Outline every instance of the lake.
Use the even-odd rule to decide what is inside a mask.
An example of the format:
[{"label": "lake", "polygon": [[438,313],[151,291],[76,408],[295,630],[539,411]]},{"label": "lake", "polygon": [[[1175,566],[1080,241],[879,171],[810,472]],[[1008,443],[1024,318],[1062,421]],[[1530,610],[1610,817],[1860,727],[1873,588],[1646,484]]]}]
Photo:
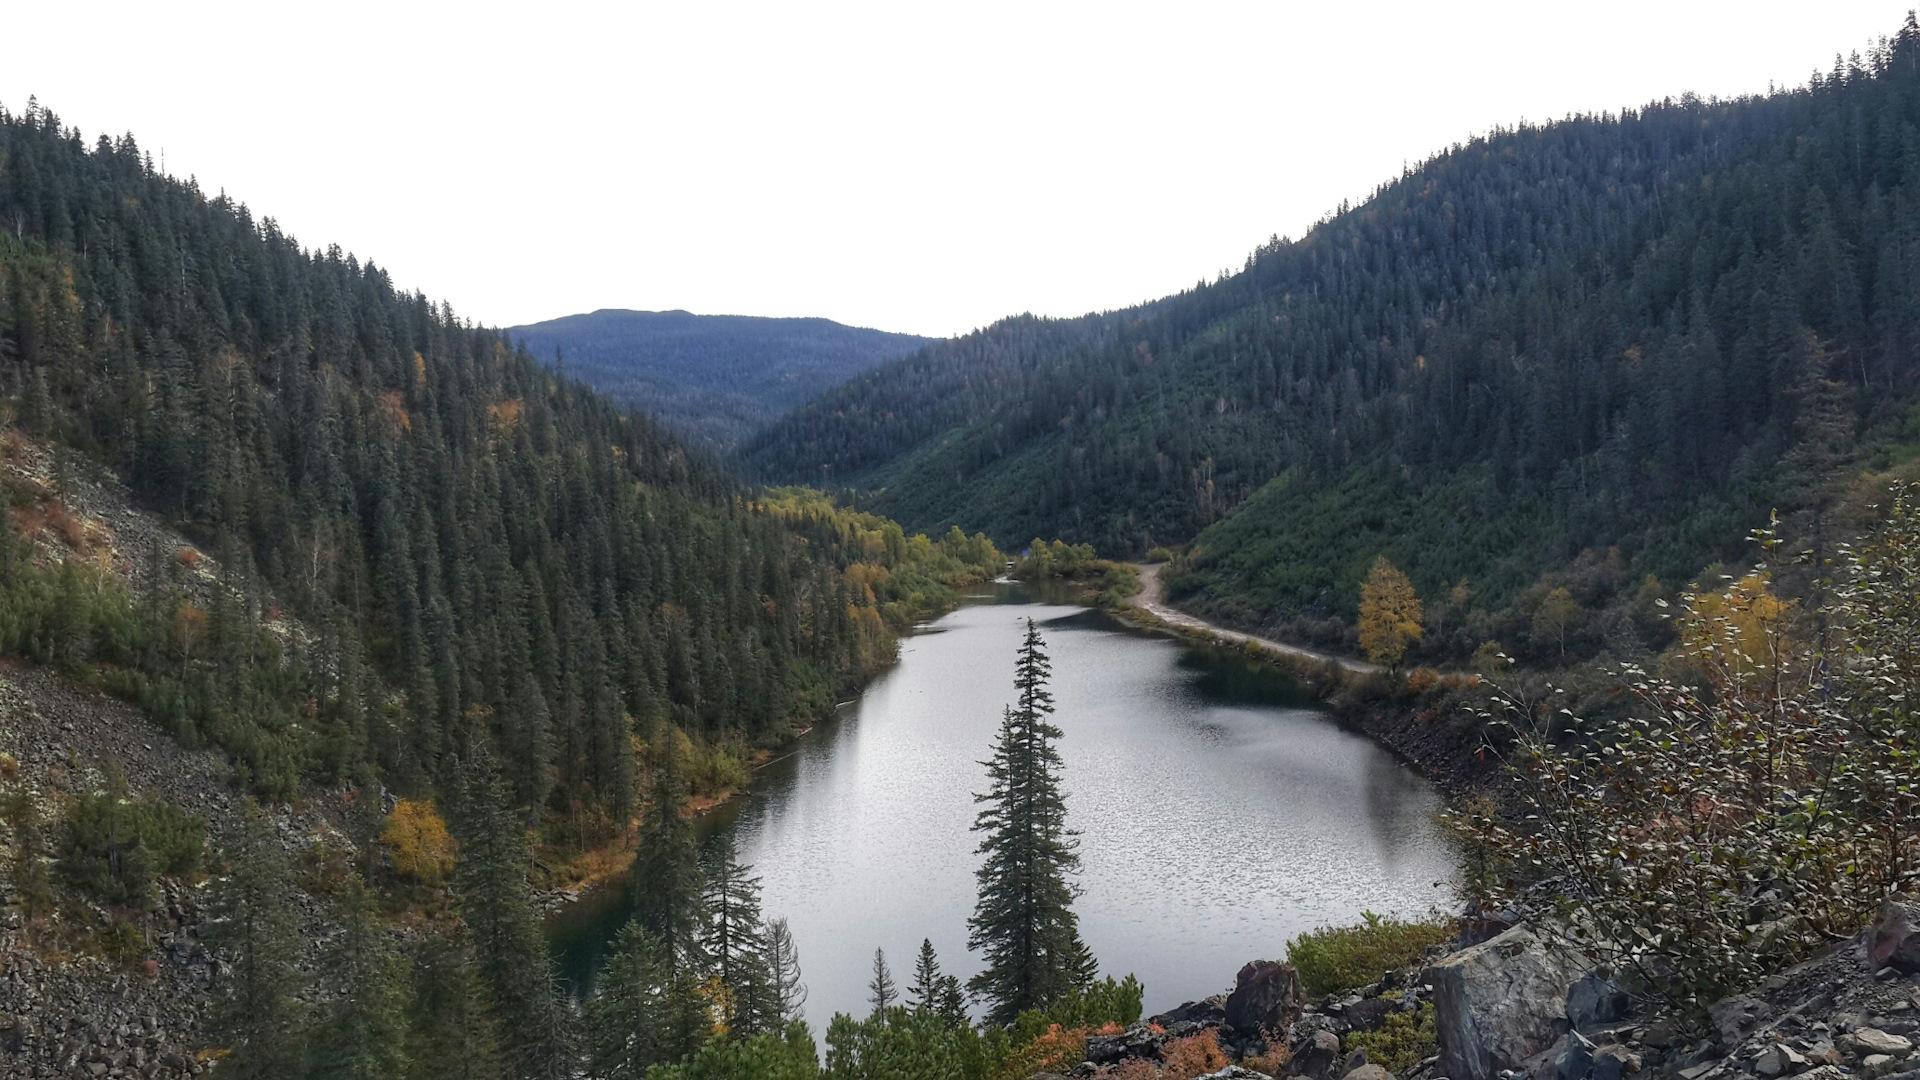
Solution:
[{"label": "lake", "polygon": [[[1331,723],[1288,679],[1229,650],[1196,649],[1016,583],[981,587],[966,605],[902,641],[900,663],[757,775],[752,792],[699,822],[704,836],[732,829],[742,859],[763,882],[764,911],[790,920],[810,994],[805,1014],[818,1033],[836,1010],[863,1014],[873,952],[882,947],[903,992],[922,938],[931,938],[946,970],[966,977],[978,969],[964,945],[975,896],[975,803],[1003,707],[1012,701],[1014,654],[1030,617],[1041,628],[1051,659],[1070,823],[1080,834],[1083,894],[1076,904],[1082,934],[1106,973],[1141,977],[1149,1013],[1226,989],[1246,960],[1283,958],[1287,939],[1307,929],[1357,921],[1363,910],[1408,915],[1451,906],[1456,863],[1433,819],[1442,802],[1436,790],[1378,746]],[[567,979],[582,989],[626,914],[624,889],[610,885],[548,920],[549,935]]]}]

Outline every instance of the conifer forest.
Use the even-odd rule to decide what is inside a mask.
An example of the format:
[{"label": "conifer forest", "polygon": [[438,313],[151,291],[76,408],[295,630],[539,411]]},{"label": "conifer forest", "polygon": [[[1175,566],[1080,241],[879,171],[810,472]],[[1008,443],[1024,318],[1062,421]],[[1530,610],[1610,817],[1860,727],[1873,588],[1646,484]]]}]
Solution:
[{"label": "conifer forest", "polygon": [[[175,177],[134,134],[89,136],[37,98],[0,105],[0,1076],[294,1080],[1912,1080],[1920,1071],[1920,224],[1920,20],[1798,83],[1727,98],[1677,94],[1630,109],[1499,128],[1450,145],[1185,292],[1070,318],[1019,314],[952,338],[885,332],[826,320],[604,309],[496,330],[200,179]],[[1239,959],[1169,989],[1155,980],[1221,961],[1193,944],[1207,933]],[[502,274],[534,265],[503,239]]]}]

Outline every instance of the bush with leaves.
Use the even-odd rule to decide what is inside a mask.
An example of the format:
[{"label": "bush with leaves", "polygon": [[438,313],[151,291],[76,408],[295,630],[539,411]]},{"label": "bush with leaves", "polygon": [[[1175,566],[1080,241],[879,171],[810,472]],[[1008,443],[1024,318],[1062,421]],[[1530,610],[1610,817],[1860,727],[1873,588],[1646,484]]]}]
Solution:
[{"label": "bush with leaves", "polygon": [[1354,1031],[1345,1035],[1344,1048],[1350,1053],[1358,1049],[1365,1049],[1368,1063],[1379,1065],[1396,1075],[1405,1075],[1422,1061],[1437,1052],[1437,1033],[1434,1008],[1431,1002],[1422,1002],[1415,1013],[1397,1012],[1389,1014],[1380,1028],[1370,1031]]},{"label": "bush with leaves", "polygon": [[[1872,538],[1841,551],[1831,608],[1816,622],[1774,595],[1765,563],[1720,590],[1684,596],[1679,669],[1696,674],[1699,686],[1627,667],[1621,678],[1637,706],[1623,719],[1592,722],[1507,696],[1490,718],[1517,733],[1509,764],[1525,819],[1513,827],[1477,814],[1478,833],[1509,861],[1486,898],[1494,903],[1550,903],[1549,925],[1592,957],[1673,1004],[1702,1006],[1855,931],[1889,892],[1913,884],[1920,864],[1920,800],[1916,796],[1915,724],[1911,708],[1916,682],[1915,584],[1920,581],[1920,516],[1911,491],[1897,488],[1886,521]],[[1770,559],[1779,551],[1775,532],[1763,529],[1754,536]]]},{"label": "bush with leaves", "polygon": [[1366,911],[1361,924],[1347,927],[1323,927],[1300,935],[1288,943],[1288,960],[1298,970],[1304,992],[1314,995],[1337,993],[1376,982],[1386,972],[1420,961],[1427,948],[1452,938],[1458,929],[1452,919],[1403,920]]},{"label": "bush with leaves", "polygon": [[71,884],[120,907],[143,907],[149,902],[153,880],[160,874],[179,876],[193,873],[200,865],[205,842],[204,821],[167,801],[142,799],[131,795],[119,769],[109,768],[107,788],[76,801],[64,820],[58,855],[61,875]]}]

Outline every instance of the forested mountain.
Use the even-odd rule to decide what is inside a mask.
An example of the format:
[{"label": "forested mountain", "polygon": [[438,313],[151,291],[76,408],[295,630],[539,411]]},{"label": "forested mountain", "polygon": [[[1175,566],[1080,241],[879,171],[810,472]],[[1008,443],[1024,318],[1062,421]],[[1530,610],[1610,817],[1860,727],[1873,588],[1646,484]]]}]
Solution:
[{"label": "forested mountain", "polygon": [[[500,332],[474,326],[338,249],[310,252],[235,201],[160,174],[130,136],[89,143],[33,102],[22,115],[0,110],[0,720],[0,841],[9,921],[1,946],[145,964],[171,1019],[140,1037],[182,1061],[203,1050],[236,1077],[578,1076],[582,1034],[596,1049],[653,1047],[667,1025],[651,1012],[581,1033],[553,981],[532,890],[614,872],[637,846],[643,872],[671,854],[640,818],[684,824],[685,800],[743,786],[752,753],[785,740],[894,658],[897,635],[1004,565],[984,535],[926,539],[803,490],[753,494],[708,454],[687,452],[660,423],[546,367]],[[697,898],[680,913],[702,938],[673,971],[689,1043],[643,1059],[672,1062],[710,1039],[704,995],[743,993],[761,965],[708,967],[709,918],[697,868],[673,863],[673,874],[636,873],[639,886]],[[73,1019],[49,1013],[0,1048],[7,1061],[60,1060]],[[91,690],[130,702],[173,738],[101,728]],[[776,1041],[794,1014],[776,1000],[752,1017]],[[52,962],[51,977],[78,987],[86,966]],[[165,902],[204,875],[215,878],[200,899]],[[113,990],[97,999],[117,1016],[139,1003]],[[41,705],[13,687],[24,660]],[[725,921],[726,941],[762,933]]]},{"label": "forested mountain", "polygon": [[778,318],[604,309],[509,329],[506,334],[546,362],[560,356],[565,373],[609,395],[622,405],[647,411],[682,433],[725,447],[819,393],[929,343],[932,339],[847,326],[824,318]]},{"label": "forested mountain", "polygon": [[759,474],[868,489],[870,507],[918,528],[958,522],[1011,544],[1036,536],[1088,541],[1115,556],[1191,541],[1169,582],[1177,594],[1246,624],[1351,616],[1368,564],[1385,552],[1431,597],[1466,583],[1461,602],[1496,611],[1586,548],[1614,567],[1608,588],[1630,588],[1647,574],[1684,583],[1775,507],[1812,519],[1825,506],[1824,481],[1897,430],[1913,398],[1920,325],[1920,32],[1910,20],[1899,36],[1796,89],[1721,102],[1682,97],[1628,112],[1504,130],[1449,149],[1324,220],[1298,240],[1274,239],[1236,273],[1143,307],[1066,321],[1018,317],[885,366],[813,401],[745,443],[741,457]]},{"label": "forested mountain", "polygon": [[[87,145],[49,111],[0,118],[0,358],[0,387],[28,435],[77,448],[115,468],[150,507],[178,525],[251,588],[244,601],[207,614],[206,646],[179,639],[203,624],[165,609],[165,632],[138,647],[187,657],[162,714],[185,741],[216,741],[242,757],[260,789],[288,794],[298,782],[372,770],[403,791],[431,791],[455,755],[484,739],[510,764],[518,803],[615,823],[635,800],[629,739],[663,721],[705,741],[767,739],[800,722],[892,655],[871,587],[846,580],[846,531],[796,529],[784,517],[758,509],[730,476],[641,415],[623,416],[609,401],[419,295],[396,292],[383,271],[336,250],[309,252],[234,201],[160,175],[130,137]],[[226,667],[259,660],[264,610],[285,605],[314,632],[284,644],[286,674],[234,701]],[[82,629],[51,653],[69,661],[134,659],[112,628]]]}]

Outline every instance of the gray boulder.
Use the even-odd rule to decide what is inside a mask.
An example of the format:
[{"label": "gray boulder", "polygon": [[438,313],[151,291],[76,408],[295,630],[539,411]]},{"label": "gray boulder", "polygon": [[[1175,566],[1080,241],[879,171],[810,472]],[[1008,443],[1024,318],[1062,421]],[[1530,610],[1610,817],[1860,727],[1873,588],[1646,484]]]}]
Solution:
[{"label": "gray boulder", "polygon": [[1524,924],[1444,959],[1430,968],[1439,1056],[1436,1072],[1455,1080],[1489,1080],[1552,1047],[1570,1028],[1566,1008],[1570,986],[1591,971],[1591,964],[1572,950],[1550,945]]},{"label": "gray boulder", "polygon": [[1566,1011],[1569,1022],[1577,1029],[1616,1022],[1627,1016],[1629,998],[1617,983],[1596,973],[1590,973],[1575,982],[1568,990]]},{"label": "gray boulder", "polygon": [[1291,964],[1268,961],[1254,961],[1245,965],[1237,974],[1235,987],[1224,1004],[1224,1022],[1239,1032],[1285,1031],[1299,1011],[1300,986],[1297,972]]},{"label": "gray boulder", "polygon": [[1166,1012],[1149,1018],[1147,1022],[1165,1027],[1169,1027],[1176,1023],[1189,1021],[1205,1024],[1217,1024],[1225,1021],[1225,1007],[1227,995],[1217,994],[1195,1002],[1188,1002]]},{"label": "gray boulder", "polygon": [[1362,1031],[1373,1031],[1383,1026],[1387,1017],[1400,1009],[1400,1002],[1383,997],[1367,998],[1343,1009],[1341,1016],[1350,1026],[1351,1030]]},{"label": "gray boulder", "polygon": [[1920,914],[1912,906],[1890,899],[1882,903],[1879,917],[1866,935],[1866,958],[1871,969],[1890,967],[1901,973],[1910,975],[1920,973]]},{"label": "gray boulder", "polygon": [[1336,1067],[1341,1061],[1341,1040],[1337,1035],[1325,1030],[1315,1030],[1292,1048],[1290,1067],[1293,1074],[1306,1077],[1310,1080],[1335,1080]]},{"label": "gray boulder", "polygon": [[1596,1045],[1576,1031],[1567,1035],[1564,1049],[1557,1062],[1556,1070],[1557,1080],[1588,1080],[1594,1069]]}]

